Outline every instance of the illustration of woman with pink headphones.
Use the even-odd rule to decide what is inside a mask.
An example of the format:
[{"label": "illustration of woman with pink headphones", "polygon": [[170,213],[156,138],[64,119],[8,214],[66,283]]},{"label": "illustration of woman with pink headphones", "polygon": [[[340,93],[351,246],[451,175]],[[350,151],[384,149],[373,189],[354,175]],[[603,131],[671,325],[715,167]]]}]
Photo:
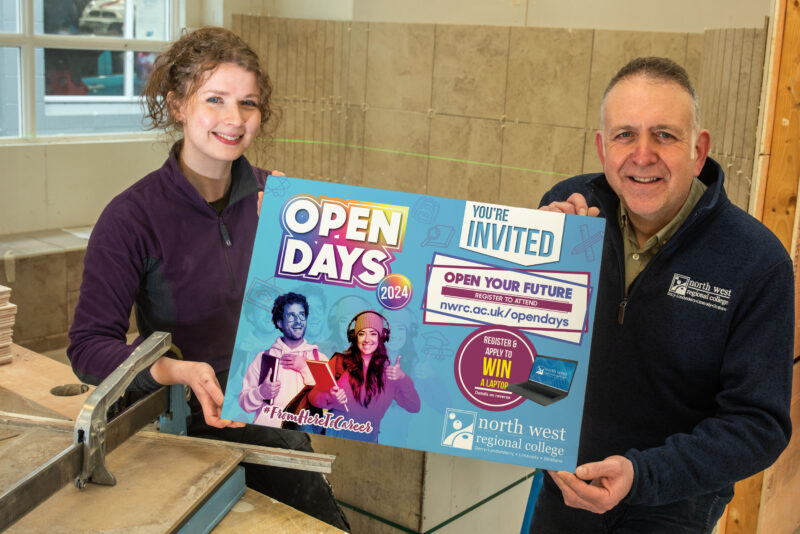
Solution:
[{"label": "illustration of woman with pink headphones", "polygon": [[348,325],[347,336],[350,346],[344,352],[334,354],[330,361],[330,366],[334,373],[337,384],[326,391],[316,387],[309,393],[309,401],[315,406],[328,409],[335,416],[341,415],[358,423],[371,422],[372,431],[368,433],[355,432],[345,429],[328,428],[325,435],[377,442],[381,419],[393,401],[411,414],[420,411],[420,398],[411,379],[402,369],[400,363],[402,355],[398,355],[394,364],[390,362],[385,345],[391,336],[388,322],[382,315],[372,310],[365,310],[355,315]]}]

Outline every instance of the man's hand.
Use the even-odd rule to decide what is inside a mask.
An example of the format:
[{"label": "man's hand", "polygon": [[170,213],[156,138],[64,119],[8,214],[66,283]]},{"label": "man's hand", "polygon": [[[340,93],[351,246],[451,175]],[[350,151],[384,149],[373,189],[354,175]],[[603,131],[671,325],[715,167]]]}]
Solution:
[{"label": "man's hand", "polygon": [[386,378],[390,380],[398,380],[404,378],[406,375],[400,366],[401,355],[398,355],[396,361],[394,365],[390,365],[386,367],[385,374]]},{"label": "man's hand", "polygon": [[564,501],[568,506],[587,510],[594,513],[604,513],[618,504],[629,492],[633,484],[634,472],[632,462],[623,456],[611,456],[599,462],[588,463],[577,467],[575,475],[564,471],[547,471],[561,490]]},{"label": "man's hand", "polygon": [[595,207],[589,207],[584,196],[578,193],[573,193],[566,201],[560,202],[554,202],[546,206],[539,208],[544,211],[548,211],[569,214],[579,215],[598,216],[599,214],[599,208]]},{"label": "man's hand", "polygon": [[267,374],[263,383],[259,387],[259,392],[263,399],[268,400],[272,399],[276,397],[279,391],[281,386],[281,382],[276,380],[274,382],[271,380],[273,371],[270,369]]},{"label": "man's hand", "polygon": [[301,374],[307,367],[306,360],[304,356],[300,354],[296,353],[289,353],[281,356],[280,361],[281,367],[293,370]]},{"label": "man's hand", "polygon": [[178,360],[166,357],[162,357],[157,360],[150,369],[151,376],[160,384],[167,385],[184,384],[190,387],[201,406],[205,421],[209,426],[220,428],[228,427],[237,428],[245,426],[243,423],[220,418],[224,396],[213,369],[209,364],[202,362],[197,362]]}]

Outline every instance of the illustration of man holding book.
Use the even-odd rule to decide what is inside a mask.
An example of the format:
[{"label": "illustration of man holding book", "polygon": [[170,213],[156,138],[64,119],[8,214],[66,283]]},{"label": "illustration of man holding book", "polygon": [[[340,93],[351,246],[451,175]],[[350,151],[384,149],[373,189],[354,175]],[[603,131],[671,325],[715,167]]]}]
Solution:
[{"label": "illustration of man holding book", "polygon": [[250,364],[244,376],[242,390],[239,396],[239,403],[242,409],[248,412],[255,413],[254,424],[276,427],[280,427],[282,422],[278,417],[270,417],[270,410],[274,405],[283,408],[307,385],[314,385],[314,380],[306,362],[310,360],[328,361],[327,356],[320,352],[317,346],[307,343],[305,337],[309,307],[305,295],[290,292],[276,297],[272,309],[272,322],[281,333],[269,349],[259,353]]}]

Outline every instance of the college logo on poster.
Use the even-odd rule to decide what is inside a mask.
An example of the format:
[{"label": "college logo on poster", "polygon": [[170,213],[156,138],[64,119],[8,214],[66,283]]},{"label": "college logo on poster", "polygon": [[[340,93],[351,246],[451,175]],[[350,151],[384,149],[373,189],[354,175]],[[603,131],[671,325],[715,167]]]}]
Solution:
[{"label": "college logo on poster", "polygon": [[476,412],[448,408],[446,411],[441,444],[444,446],[468,450],[472,450],[474,439],[474,433],[477,416]]}]

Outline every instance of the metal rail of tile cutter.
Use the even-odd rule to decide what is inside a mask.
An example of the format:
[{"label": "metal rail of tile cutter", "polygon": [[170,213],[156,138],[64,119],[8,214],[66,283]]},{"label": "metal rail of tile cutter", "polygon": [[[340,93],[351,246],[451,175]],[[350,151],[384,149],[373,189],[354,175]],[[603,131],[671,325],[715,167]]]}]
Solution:
[{"label": "metal rail of tile cutter", "polygon": [[111,422],[107,422],[107,410],[124,392],[138,373],[147,368],[168,350],[171,344],[171,334],[158,332],[145,339],[122,364],[98,386],[87,399],[76,420],[72,444],[19,481],[0,495],[0,532],[8,527],[68,483],[72,482],[79,488],[83,488],[88,481],[112,486],[117,482],[105,465],[105,455],[169,408],[169,389],[163,388],[136,403],[128,410]]}]

